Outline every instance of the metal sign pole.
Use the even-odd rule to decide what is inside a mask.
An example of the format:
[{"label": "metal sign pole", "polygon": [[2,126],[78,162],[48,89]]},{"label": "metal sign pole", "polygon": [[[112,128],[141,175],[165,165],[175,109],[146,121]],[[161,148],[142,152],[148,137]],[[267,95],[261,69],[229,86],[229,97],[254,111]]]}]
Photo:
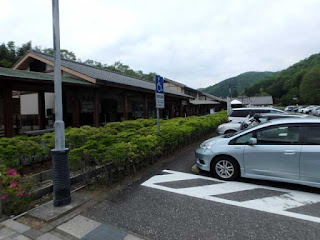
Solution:
[{"label": "metal sign pole", "polygon": [[155,97],[156,103],[157,121],[157,130],[160,131],[159,108],[164,108],[164,80],[162,76],[156,75],[155,78]]},{"label": "metal sign pole", "polygon": [[156,108],[157,112],[156,110],[157,114],[157,130],[160,131],[160,127],[159,114],[159,108]]},{"label": "metal sign pole", "polygon": [[70,179],[69,168],[68,149],[65,148],[65,125],[63,120],[62,93],[61,65],[60,46],[60,40],[59,17],[59,0],[52,0],[53,26],[54,59],[54,83],[55,105],[55,121],[54,125],[55,131],[55,148],[52,152],[53,177],[54,207],[69,205],[71,202]]},{"label": "metal sign pole", "polygon": [[0,174],[0,220],[1,220],[3,216],[2,211],[2,190],[1,185],[2,187],[1,171]]}]

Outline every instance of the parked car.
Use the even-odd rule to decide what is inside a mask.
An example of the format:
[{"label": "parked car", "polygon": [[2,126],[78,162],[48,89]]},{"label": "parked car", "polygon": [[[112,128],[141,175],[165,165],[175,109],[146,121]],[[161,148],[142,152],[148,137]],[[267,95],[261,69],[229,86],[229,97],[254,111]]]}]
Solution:
[{"label": "parked car", "polygon": [[303,113],[308,114],[315,108],[319,106],[310,106],[306,108],[303,110]]},{"label": "parked car", "polygon": [[300,113],[307,113],[305,112],[310,111],[308,110],[312,108],[316,106],[308,106],[306,107],[301,108],[297,111]]},{"label": "parked car", "polygon": [[315,116],[320,116],[320,109],[316,111],[318,112],[315,113]]},{"label": "parked car", "polygon": [[287,106],[285,109],[285,111],[291,111],[296,107],[294,106]]},{"label": "parked car", "polygon": [[270,120],[280,118],[297,118],[306,117],[309,115],[302,115],[294,114],[296,115],[291,114],[275,113],[256,113],[253,117],[249,118],[247,118],[241,123],[237,122],[233,122],[233,121],[219,125],[216,131],[218,135],[220,135],[232,133],[242,130],[249,127],[252,127],[258,124],[263,123]]},{"label": "parked car", "polygon": [[233,180],[240,176],[250,178],[262,179],[295,183],[317,187],[320,187],[320,123],[320,119],[316,118],[290,118],[286,119],[276,119],[236,133],[219,136],[210,139],[202,143],[196,151],[196,163],[201,170],[212,172],[216,178],[226,180]]},{"label": "parked car", "polygon": [[313,110],[318,108],[320,106],[315,106],[311,108],[310,108],[304,112],[307,114],[312,114],[312,112]]},{"label": "parked car", "polygon": [[316,106],[318,107],[313,108],[310,114],[315,115],[316,115],[317,111],[320,110],[320,106]]},{"label": "parked car", "polygon": [[305,107],[303,106],[298,106],[292,111],[297,112],[301,109]]},{"label": "parked car", "polygon": [[231,110],[233,111],[231,112],[229,118],[228,116],[228,121],[231,122],[231,121],[241,123],[247,119],[248,118],[253,116],[254,114],[259,113],[278,113],[287,114],[287,112],[273,108],[236,108]]}]

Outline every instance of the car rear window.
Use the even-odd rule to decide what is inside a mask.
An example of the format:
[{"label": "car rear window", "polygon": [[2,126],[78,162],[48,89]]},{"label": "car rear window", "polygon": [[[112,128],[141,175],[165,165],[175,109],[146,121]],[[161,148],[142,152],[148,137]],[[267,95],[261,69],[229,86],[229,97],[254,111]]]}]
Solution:
[{"label": "car rear window", "polygon": [[270,113],[270,110],[266,109],[255,109],[251,110],[251,116],[252,116],[257,113]]},{"label": "car rear window", "polygon": [[248,117],[246,116],[250,115],[250,111],[248,110],[233,110],[231,114],[230,113],[230,117]]},{"label": "car rear window", "polygon": [[304,133],[305,143],[308,145],[320,145],[320,126],[309,126],[302,129],[304,129]]}]

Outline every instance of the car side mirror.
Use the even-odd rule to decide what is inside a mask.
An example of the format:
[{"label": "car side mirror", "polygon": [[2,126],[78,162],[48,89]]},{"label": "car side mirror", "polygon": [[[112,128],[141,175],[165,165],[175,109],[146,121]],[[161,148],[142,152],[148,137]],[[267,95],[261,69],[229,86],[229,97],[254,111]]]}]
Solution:
[{"label": "car side mirror", "polygon": [[257,139],[255,138],[250,138],[248,142],[248,145],[256,145],[257,143]]}]

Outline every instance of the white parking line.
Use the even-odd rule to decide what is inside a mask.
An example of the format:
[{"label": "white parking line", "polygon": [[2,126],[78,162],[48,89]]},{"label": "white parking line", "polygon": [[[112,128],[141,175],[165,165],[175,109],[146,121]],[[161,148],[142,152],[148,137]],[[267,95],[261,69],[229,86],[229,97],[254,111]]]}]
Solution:
[{"label": "white parking line", "polygon": [[[304,206],[320,202],[320,195],[318,194],[304,192],[298,191],[264,186],[238,182],[227,182],[207,177],[167,170],[162,171],[169,174],[154,176],[141,185],[148,187],[161,190],[189,196],[226,204],[271,213],[319,223],[320,223],[320,217],[316,217],[287,211],[293,208]],[[220,198],[216,195],[231,193],[240,193],[246,190],[253,190],[255,189],[265,189],[283,192],[284,194],[277,196],[268,197],[245,201],[237,201]],[[219,184],[207,185],[195,187],[183,188],[172,188],[160,185],[158,184],[192,179],[204,179],[219,182]]]}]

